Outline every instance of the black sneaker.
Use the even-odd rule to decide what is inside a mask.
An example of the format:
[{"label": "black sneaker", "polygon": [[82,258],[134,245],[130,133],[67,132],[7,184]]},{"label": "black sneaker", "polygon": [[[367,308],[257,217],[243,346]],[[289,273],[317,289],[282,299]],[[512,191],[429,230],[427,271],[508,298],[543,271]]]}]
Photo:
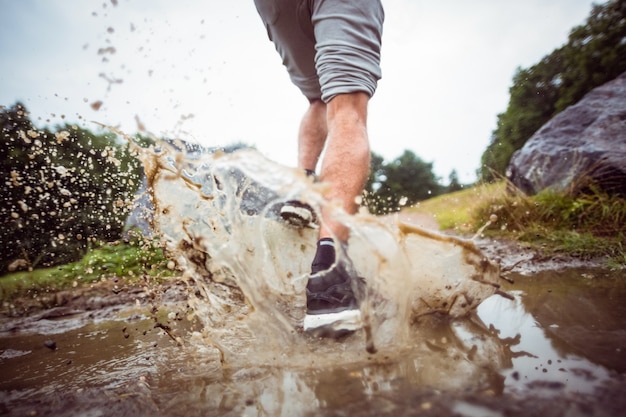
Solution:
[{"label": "black sneaker", "polygon": [[280,209],[280,215],[283,220],[293,226],[301,228],[306,227],[314,228],[317,221],[317,217],[313,208],[308,204],[295,200],[291,200],[284,203]]},{"label": "black sneaker", "polygon": [[314,274],[310,277],[306,287],[307,303],[307,310],[303,325],[305,331],[317,333],[322,336],[338,337],[356,331],[362,327],[361,313],[359,307],[359,301],[355,295],[353,285],[360,285],[358,281],[353,283],[353,279],[360,280],[346,263],[340,259],[328,270]]}]

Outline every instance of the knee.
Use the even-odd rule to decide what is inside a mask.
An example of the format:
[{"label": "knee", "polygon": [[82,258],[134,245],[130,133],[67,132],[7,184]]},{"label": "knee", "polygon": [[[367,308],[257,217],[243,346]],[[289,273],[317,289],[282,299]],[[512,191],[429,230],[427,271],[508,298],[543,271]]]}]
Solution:
[{"label": "knee", "polygon": [[339,123],[343,125],[352,126],[356,128],[365,128],[367,120],[367,109],[370,96],[364,92],[355,92],[336,95],[327,103],[327,114],[329,125],[335,123]]}]

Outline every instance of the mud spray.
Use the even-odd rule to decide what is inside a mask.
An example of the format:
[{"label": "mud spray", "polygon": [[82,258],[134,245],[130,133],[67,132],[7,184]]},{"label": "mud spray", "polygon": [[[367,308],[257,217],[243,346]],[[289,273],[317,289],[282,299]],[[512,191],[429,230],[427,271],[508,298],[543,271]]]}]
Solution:
[{"label": "mud spray", "polygon": [[[202,331],[193,333],[189,343],[216,348],[225,366],[288,364],[297,367],[362,361],[378,349],[380,355],[396,354],[414,346],[415,323],[425,316],[443,315],[455,318],[468,315],[484,300],[498,291],[499,267],[483,256],[472,242],[430,232],[412,225],[398,223],[390,225],[366,213],[349,216],[336,205],[322,198],[324,184],[314,183],[301,172],[274,163],[253,150],[242,150],[230,153],[190,153],[179,147],[162,144],[158,147],[141,150],[140,156],[145,168],[154,205],[153,224],[191,288],[189,302],[195,319],[201,322]],[[282,203],[293,198],[318,208],[326,206],[334,218],[346,224],[351,230],[348,253],[360,275],[366,279],[367,293],[361,307],[367,324],[365,330],[340,341],[318,339],[301,332],[301,323],[305,310],[305,288],[317,238],[317,229],[290,227],[281,222],[278,213]]]}]

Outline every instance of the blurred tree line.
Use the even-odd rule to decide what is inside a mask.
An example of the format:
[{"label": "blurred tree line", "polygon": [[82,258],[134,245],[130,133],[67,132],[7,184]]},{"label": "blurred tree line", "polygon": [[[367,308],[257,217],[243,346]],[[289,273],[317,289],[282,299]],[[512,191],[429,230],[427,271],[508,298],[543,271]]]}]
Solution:
[{"label": "blurred tree line", "polygon": [[587,92],[617,77],[626,70],[626,0],[611,0],[601,5],[593,5],[590,15],[583,25],[575,27],[570,33],[567,43],[544,58],[538,63],[526,69],[519,68],[513,78],[513,84],[510,90],[510,100],[506,111],[498,115],[496,127],[492,134],[490,143],[483,154],[479,174],[480,180],[491,181],[496,177],[504,174],[513,153],[522,147],[525,143],[540,127],[565,108],[579,101]]},{"label": "blurred tree line", "polygon": [[128,145],[119,141],[116,135],[98,135],[77,126],[65,124],[53,129],[39,129],[34,126],[25,107],[19,102],[11,107],[0,107],[0,160],[2,165],[0,243],[3,250],[0,256],[0,274],[15,268],[50,266],[80,259],[89,246],[99,241],[112,241],[121,238],[127,213],[132,207],[133,196],[141,181],[142,169],[139,162],[132,154]]},{"label": "blurred tree line", "polygon": [[401,156],[388,163],[379,155],[373,152],[371,158],[371,168],[369,177],[365,187],[364,204],[372,214],[386,214],[398,211],[403,207],[407,207],[419,202],[438,195],[460,190],[464,187],[459,181],[457,173],[453,170],[449,177],[449,185],[444,186],[432,171],[433,165],[424,161],[413,152],[406,149]]}]

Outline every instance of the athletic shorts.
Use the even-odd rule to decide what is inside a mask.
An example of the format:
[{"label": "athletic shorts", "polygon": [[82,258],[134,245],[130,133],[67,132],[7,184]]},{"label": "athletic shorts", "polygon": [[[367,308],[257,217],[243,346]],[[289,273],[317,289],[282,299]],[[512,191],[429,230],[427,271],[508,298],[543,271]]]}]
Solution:
[{"label": "athletic shorts", "polygon": [[337,94],[357,92],[362,91],[372,96],[381,77],[380,60],[381,42],[384,13],[380,0],[255,0],[256,7],[267,29],[268,35],[273,42],[293,82],[310,101],[321,99],[327,103]]}]

